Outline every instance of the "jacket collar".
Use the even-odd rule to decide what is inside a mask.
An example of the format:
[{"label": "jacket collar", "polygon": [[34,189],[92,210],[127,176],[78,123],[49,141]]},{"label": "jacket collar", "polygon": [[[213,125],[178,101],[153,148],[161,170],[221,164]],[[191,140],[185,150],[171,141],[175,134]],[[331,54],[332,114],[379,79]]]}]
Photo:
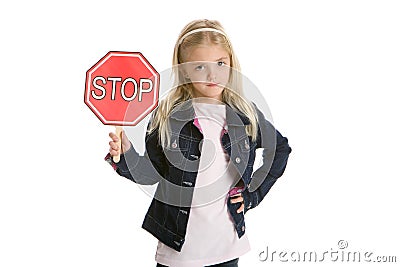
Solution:
[{"label": "jacket collar", "polygon": [[[192,102],[192,100],[188,100],[174,108],[170,116],[170,118],[181,121],[188,121],[193,120],[196,116]],[[239,112],[234,110],[229,104],[225,104],[226,106],[226,117],[227,125],[230,126],[241,126],[250,124],[250,122],[248,118],[243,114]]]}]

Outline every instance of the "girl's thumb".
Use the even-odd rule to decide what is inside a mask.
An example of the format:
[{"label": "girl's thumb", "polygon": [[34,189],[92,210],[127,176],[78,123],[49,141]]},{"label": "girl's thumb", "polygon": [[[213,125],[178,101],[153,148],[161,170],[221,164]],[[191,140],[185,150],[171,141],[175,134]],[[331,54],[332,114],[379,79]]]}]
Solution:
[{"label": "girl's thumb", "polygon": [[130,145],[131,145],[129,140],[124,130],[123,130],[121,134],[122,138],[121,142],[123,150],[124,150],[123,152],[127,151],[130,147]]},{"label": "girl's thumb", "polygon": [[122,130],[121,134],[122,140],[120,141],[124,144],[126,144],[126,143],[128,139],[126,134],[124,130]]}]

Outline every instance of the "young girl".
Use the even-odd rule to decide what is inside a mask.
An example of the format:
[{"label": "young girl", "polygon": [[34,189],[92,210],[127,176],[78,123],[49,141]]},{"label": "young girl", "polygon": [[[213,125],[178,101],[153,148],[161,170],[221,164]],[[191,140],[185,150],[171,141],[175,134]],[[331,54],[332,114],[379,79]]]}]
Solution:
[{"label": "young girl", "polygon": [[[238,266],[239,257],[251,250],[245,231],[244,214],[258,205],[278,178],[283,174],[291,148],[286,139],[265,118],[263,114],[255,105],[244,97],[240,81],[239,64],[227,35],[218,21],[197,20],[188,24],[182,31],[175,45],[173,64],[176,69],[177,86],[171,90],[154,111],[150,120],[145,139],[147,147],[143,156],[138,155],[130,141],[123,132],[121,150],[117,145],[119,138],[111,132],[110,151],[106,159],[119,174],[139,184],[157,184],[157,189],[142,226],[159,240],[155,258],[158,266],[188,266],[192,267],[213,266]],[[256,148],[263,149],[263,165],[253,172]],[[114,163],[111,157],[121,154],[120,163]],[[260,184],[253,189],[253,183]]]}]

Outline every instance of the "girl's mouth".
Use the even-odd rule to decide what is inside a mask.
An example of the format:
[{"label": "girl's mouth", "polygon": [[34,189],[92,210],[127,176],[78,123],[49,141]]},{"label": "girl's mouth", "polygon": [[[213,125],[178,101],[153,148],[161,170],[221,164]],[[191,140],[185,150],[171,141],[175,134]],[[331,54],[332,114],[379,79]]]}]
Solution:
[{"label": "girl's mouth", "polygon": [[214,87],[218,86],[218,83],[207,83],[207,86],[210,87]]}]

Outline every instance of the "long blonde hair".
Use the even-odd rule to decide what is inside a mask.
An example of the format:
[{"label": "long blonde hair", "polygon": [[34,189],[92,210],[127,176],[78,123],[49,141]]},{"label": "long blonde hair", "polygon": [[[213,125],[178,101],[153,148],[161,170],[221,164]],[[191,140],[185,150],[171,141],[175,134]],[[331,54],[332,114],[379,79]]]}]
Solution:
[{"label": "long blonde hair", "polygon": [[[184,58],[185,52],[189,49],[202,44],[209,44],[220,45],[227,51],[230,56],[231,68],[231,74],[227,85],[222,92],[222,102],[230,105],[235,110],[245,115],[249,119],[250,124],[246,126],[246,133],[250,136],[253,141],[256,140],[258,127],[258,118],[254,106],[244,97],[239,63],[231,44],[222,26],[218,21],[212,20],[195,20],[186,25],[181,32],[175,45],[172,64],[176,66],[184,62]],[[182,73],[176,67],[175,76],[175,83],[177,86],[169,91],[164,99],[161,100],[156,110],[153,112],[150,125],[147,131],[149,133],[158,128],[159,137],[160,143],[164,146],[170,145],[170,129],[168,117],[171,112],[177,105],[193,98],[193,87],[191,83],[184,83],[185,78]],[[189,32],[201,28],[212,28],[218,31],[201,31],[193,33],[187,36],[182,41],[182,37]]]}]

